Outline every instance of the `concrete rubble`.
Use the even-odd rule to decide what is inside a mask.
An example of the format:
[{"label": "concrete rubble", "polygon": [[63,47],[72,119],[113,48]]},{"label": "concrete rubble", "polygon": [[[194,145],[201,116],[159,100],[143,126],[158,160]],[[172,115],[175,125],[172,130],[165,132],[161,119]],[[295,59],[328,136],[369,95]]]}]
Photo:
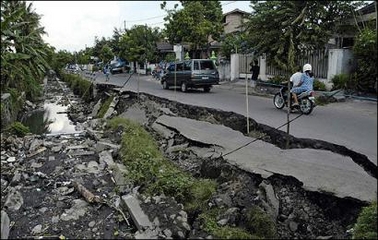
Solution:
[{"label": "concrete rubble", "polygon": [[[160,104],[143,95],[143,104],[131,95],[115,97],[103,119],[96,119],[101,103],[101,97],[88,105],[78,101],[70,116],[82,131],[80,134],[28,135],[22,138],[11,136],[1,136],[1,238],[40,238],[51,236],[75,239],[85,238],[102,239],[124,238],[145,239],[210,239],[215,237],[203,230],[197,213],[189,213],[185,211],[184,206],[173,198],[165,195],[146,196],[139,193],[139,186],[134,186],[127,178],[128,170],[120,159],[121,137],[113,132],[107,132],[105,119],[118,115],[139,122],[156,135],[159,146],[166,157],[183,170],[196,177],[215,179],[219,185],[215,193],[205,205],[210,208],[217,207],[224,210],[216,219],[217,225],[235,227],[245,224],[247,212],[252,206],[259,206],[275,220],[279,238],[343,238],[347,236],[345,223],[356,217],[356,212],[349,207],[345,210],[339,202],[345,203],[358,209],[364,205],[327,195],[323,196],[329,210],[325,210],[313,199],[320,196],[303,188],[300,181],[267,171],[261,172],[247,171],[221,156],[229,148],[221,142],[221,138],[240,140],[241,133],[224,131],[224,136],[209,135],[203,136],[198,132],[213,128],[224,128],[224,126],[201,121],[188,124],[191,120],[181,117],[177,109],[165,103]],[[90,194],[97,197],[98,201],[90,201],[76,188],[80,183]],[[339,217],[329,220],[327,216],[333,212],[343,212]],[[125,108],[118,108],[121,101],[126,101]],[[33,104],[26,104],[32,109]],[[215,119],[212,115],[207,119]]]}]

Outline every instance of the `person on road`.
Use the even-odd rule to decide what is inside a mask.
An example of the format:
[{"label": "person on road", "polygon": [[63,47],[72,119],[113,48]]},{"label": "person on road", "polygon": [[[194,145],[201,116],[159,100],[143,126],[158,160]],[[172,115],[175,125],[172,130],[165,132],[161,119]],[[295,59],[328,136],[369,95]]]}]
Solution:
[{"label": "person on road", "polygon": [[105,68],[106,82],[108,82],[110,78],[109,79],[110,72],[110,68],[108,64]]},{"label": "person on road", "polygon": [[252,74],[251,80],[252,79],[253,81],[257,81],[259,73],[260,73],[260,68],[258,64],[258,60],[255,60],[254,63],[253,67],[252,65],[250,70]]},{"label": "person on road", "polygon": [[[297,95],[298,94],[303,93],[301,92],[309,91],[313,90],[313,82],[314,80],[312,70],[312,66],[308,63],[303,66],[303,72],[301,75],[300,81],[299,81],[298,85],[292,88],[290,92],[294,95],[293,96],[294,102],[292,106],[294,107],[299,106]],[[293,78],[293,82],[294,84],[294,80]]]}]

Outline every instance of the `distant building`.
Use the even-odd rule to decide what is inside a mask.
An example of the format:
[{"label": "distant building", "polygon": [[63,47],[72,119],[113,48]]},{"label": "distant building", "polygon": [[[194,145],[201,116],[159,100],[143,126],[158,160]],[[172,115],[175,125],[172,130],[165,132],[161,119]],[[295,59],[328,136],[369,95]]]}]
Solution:
[{"label": "distant building", "polygon": [[353,47],[355,38],[358,33],[358,30],[356,24],[357,22],[358,27],[362,29],[366,24],[375,25],[377,28],[377,14],[374,1],[368,5],[356,11],[356,15],[352,18],[347,20],[339,25],[344,30],[343,34],[333,34],[328,44],[328,48],[337,48],[341,49],[349,48]]},{"label": "distant building", "polygon": [[224,14],[223,13],[223,18],[224,34],[227,34],[235,32],[241,32],[243,31],[242,26],[243,23],[247,21],[247,16],[251,14],[250,13],[237,9],[235,9],[231,11]]}]

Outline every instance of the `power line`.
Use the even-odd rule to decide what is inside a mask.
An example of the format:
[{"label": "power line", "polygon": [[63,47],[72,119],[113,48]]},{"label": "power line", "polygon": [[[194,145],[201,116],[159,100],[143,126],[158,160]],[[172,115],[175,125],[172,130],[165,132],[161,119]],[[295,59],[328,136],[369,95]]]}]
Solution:
[{"label": "power line", "polygon": [[[245,144],[235,149],[230,151],[225,154],[222,154],[222,157],[226,156],[243,148],[251,144],[252,143],[257,142],[255,141],[260,140],[265,136],[261,136],[261,137],[256,138],[249,142],[248,142]],[[303,113],[301,113],[301,114],[287,122],[283,124],[276,128],[275,129],[277,130],[288,124],[297,119],[303,115]]]},{"label": "power line", "polygon": [[137,22],[149,20],[158,18],[168,16],[166,15],[159,15],[161,16],[152,17],[144,19],[136,20],[127,20],[127,22]]}]

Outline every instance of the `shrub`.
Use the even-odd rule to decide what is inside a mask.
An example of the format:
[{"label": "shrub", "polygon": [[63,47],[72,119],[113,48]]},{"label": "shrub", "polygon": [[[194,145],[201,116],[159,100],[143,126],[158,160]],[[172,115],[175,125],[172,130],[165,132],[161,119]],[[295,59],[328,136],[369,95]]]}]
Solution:
[{"label": "shrub", "polygon": [[340,74],[333,76],[333,78],[331,80],[333,84],[332,90],[340,89],[346,89],[348,84],[349,79],[349,75],[345,74]]},{"label": "shrub", "polygon": [[355,86],[356,90],[361,90],[371,92],[376,92],[376,81],[377,72],[376,68],[377,56],[377,32],[375,27],[367,27],[362,30],[355,40],[353,51],[354,56],[357,61],[357,65],[356,74],[357,72],[356,82],[359,82]]},{"label": "shrub", "polygon": [[326,90],[326,86],[325,83],[324,83],[319,80],[315,79],[314,82],[313,86],[314,90],[320,91],[324,91]]},{"label": "shrub", "polygon": [[288,78],[285,76],[277,76],[279,75],[275,76],[269,79],[268,81],[269,83],[278,84],[282,84],[282,82],[284,82],[288,81]]},{"label": "shrub", "polygon": [[14,134],[19,137],[23,137],[29,133],[31,133],[30,132],[29,128],[25,126],[20,122],[16,121],[17,122],[14,122],[10,125],[9,130],[12,134]]},{"label": "shrub", "polygon": [[66,82],[67,82],[67,84],[76,95],[80,95],[84,100],[88,102],[89,101],[93,98],[92,93],[93,89],[92,88],[92,83],[78,75],[74,74],[70,74],[62,73],[62,80]]},{"label": "shrub", "polygon": [[375,200],[371,205],[363,208],[360,214],[354,227],[353,238],[354,239],[377,239],[377,203]]}]

